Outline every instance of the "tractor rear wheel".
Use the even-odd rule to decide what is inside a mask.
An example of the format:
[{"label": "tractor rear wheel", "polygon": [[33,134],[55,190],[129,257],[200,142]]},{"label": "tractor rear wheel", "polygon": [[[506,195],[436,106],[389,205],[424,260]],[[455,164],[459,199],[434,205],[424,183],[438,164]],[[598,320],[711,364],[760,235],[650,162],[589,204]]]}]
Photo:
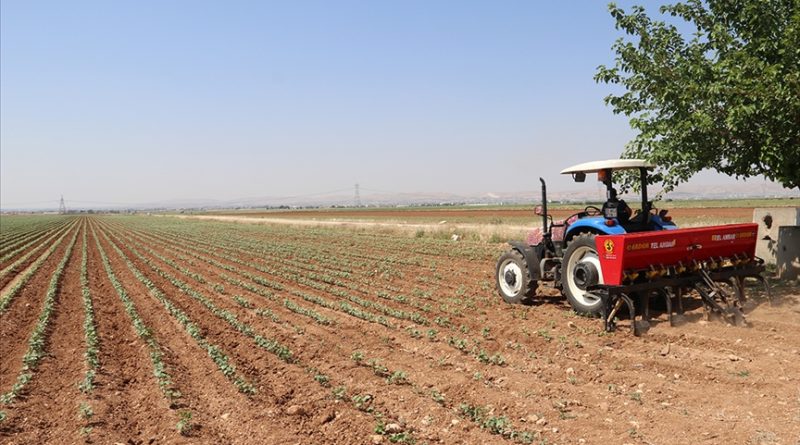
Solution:
[{"label": "tractor rear wheel", "polygon": [[596,248],[594,234],[582,233],[573,238],[566,249],[562,262],[562,281],[563,291],[573,309],[580,314],[595,315],[600,314],[602,302],[599,296],[587,291],[587,287],[598,284],[603,284],[603,278],[598,254]]},{"label": "tractor rear wheel", "polygon": [[496,270],[496,284],[498,292],[505,302],[512,304],[529,304],[531,301],[537,287],[537,282],[531,278],[527,263],[521,253],[512,249],[502,254],[498,260]]}]

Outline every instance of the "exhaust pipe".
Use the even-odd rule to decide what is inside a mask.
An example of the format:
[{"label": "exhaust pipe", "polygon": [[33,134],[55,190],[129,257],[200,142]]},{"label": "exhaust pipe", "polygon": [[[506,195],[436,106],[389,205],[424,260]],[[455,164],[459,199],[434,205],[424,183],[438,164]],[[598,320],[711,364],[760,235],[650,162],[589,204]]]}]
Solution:
[{"label": "exhaust pipe", "polygon": [[546,188],[546,184],[544,179],[540,177],[542,198],[542,209],[543,229],[543,233],[548,233],[548,224],[547,207]]}]

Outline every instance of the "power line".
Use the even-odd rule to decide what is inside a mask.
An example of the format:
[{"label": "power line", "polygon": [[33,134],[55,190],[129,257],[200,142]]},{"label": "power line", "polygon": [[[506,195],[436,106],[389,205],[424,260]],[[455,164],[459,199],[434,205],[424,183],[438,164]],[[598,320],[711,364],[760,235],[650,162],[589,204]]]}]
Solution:
[{"label": "power line", "polygon": [[361,190],[363,190],[377,193],[396,194],[404,194],[408,192],[389,191],[385,190],[380,190],[371,188],[361,187]]},{"label": "power line", "polygon": [[48,201],[26,202],[19,202],[9,203],[3,202],[2,205],[5,206],[24,206],[29,205],[50,204],[54,204],[60,201],[56,200],[46,200]]},{"label": "power line", "polygon": [[[4,208],[38,206],[45,205],[58,206],[59,212],[63,211],[66,212],[66,201],[70,202],[72,206],[95,205],[109,206],[132,207],[169,206],[169,201],[181,201],[181,199],[170,199],[165,202],[128,202],[102,201],[73,199],[65,200],[62,195],[60,199],[56,200],[35,201],[23,202],[1,202],[0,206]],[[257,203],[281,201],[341,193],[354,190],[349,187],[330,190],[284,196],[271,196],[218,200],[220,201],[234,203]],[[361,206],[360,193],[361,189],[377,192],[386,193],[396,193],[362,188],[357,183],[354,198],[356,206]],[[204,199],[191,199],[195,201],[201,201]],[[215,201],[210,199],[207,201]]]}]

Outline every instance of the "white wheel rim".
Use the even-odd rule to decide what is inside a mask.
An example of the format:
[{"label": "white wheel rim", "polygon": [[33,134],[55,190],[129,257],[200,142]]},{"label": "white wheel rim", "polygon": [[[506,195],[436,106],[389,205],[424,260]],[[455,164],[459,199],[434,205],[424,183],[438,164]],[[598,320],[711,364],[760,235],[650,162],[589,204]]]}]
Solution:
[{"label": "white wheel rim", "polygon": [[[497,278],[499,286],[504,294],[510,297],[515,297],[521,291],[522,285],[522,270],[516,263],[511,260],[507,260],[501,267]],[[512,273],[516,278],[513,286],[507,283],[505,277],[508,272]]]},{"label": "white wheel rim", "polygon": [[567,283],[570,293],[577,302],[584,306],[591,307],[600,304],[600,298],[592,293],[580,289],[574,281],[574,272],[575,268],[579,263],[584,262],[592,264],[596,269],[598,273],[598,284],[604,284],[599,258],[595,250],[586,246],[581,246],[575,249],[569,259],[566,270],[567,276]]}]

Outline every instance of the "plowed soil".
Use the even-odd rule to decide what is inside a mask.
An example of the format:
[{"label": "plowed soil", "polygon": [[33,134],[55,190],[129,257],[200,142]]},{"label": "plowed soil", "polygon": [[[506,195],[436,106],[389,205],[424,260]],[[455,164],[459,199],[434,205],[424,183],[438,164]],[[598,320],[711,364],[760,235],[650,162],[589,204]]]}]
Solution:
[{"label": "plowed soil", "polygon": [[[47,443],[202,443],[349,444],[410,443],[481,444],[486,443],[611,444],[793,444],[800,441],[800,297],[796,282],[774,282],[771,301],[755,283],[747,289],[747,327],[734,327],[706,317],[696,295],[685,298],[686,312],[672,328],[655,306],[656,318],[642,337],[632,337],[627,319],[616,332],[605,333],[599,320],[575,315],[556,289],[541,287],[533,306],[506,305],[493,288],[495,259],[504,248],[501,243],[454,241],[372,230],[282,225],[253,225],[171,218],[110,217],[66,218],[55,224],[41,224],[41,232],[66,230],[66,236],[0,316],[0,393],[8,393],[18,379],[51,279],[74,234],[78,239],[57,285],[54,310],[46,326],[42,356],[13,401],[0,403],[0,442],[14,444]],[[87,237],[88,281],[99,343],[97,376],[92,390],[78,387],[87,372],[84,309],[80,279],[83,233]],[[169,395],[159,385],[151,346],[156,343],[164,371],[170,376]],[[146,333],[138,331],[120,293],[128,296]],[[0,248],[30,235],[5,233]],[[19,259],[51,234],[16,254]],[[4,286],[0,299],[6,298],[12,285]],[[113,276],[104,268],[104,254]]]}]

